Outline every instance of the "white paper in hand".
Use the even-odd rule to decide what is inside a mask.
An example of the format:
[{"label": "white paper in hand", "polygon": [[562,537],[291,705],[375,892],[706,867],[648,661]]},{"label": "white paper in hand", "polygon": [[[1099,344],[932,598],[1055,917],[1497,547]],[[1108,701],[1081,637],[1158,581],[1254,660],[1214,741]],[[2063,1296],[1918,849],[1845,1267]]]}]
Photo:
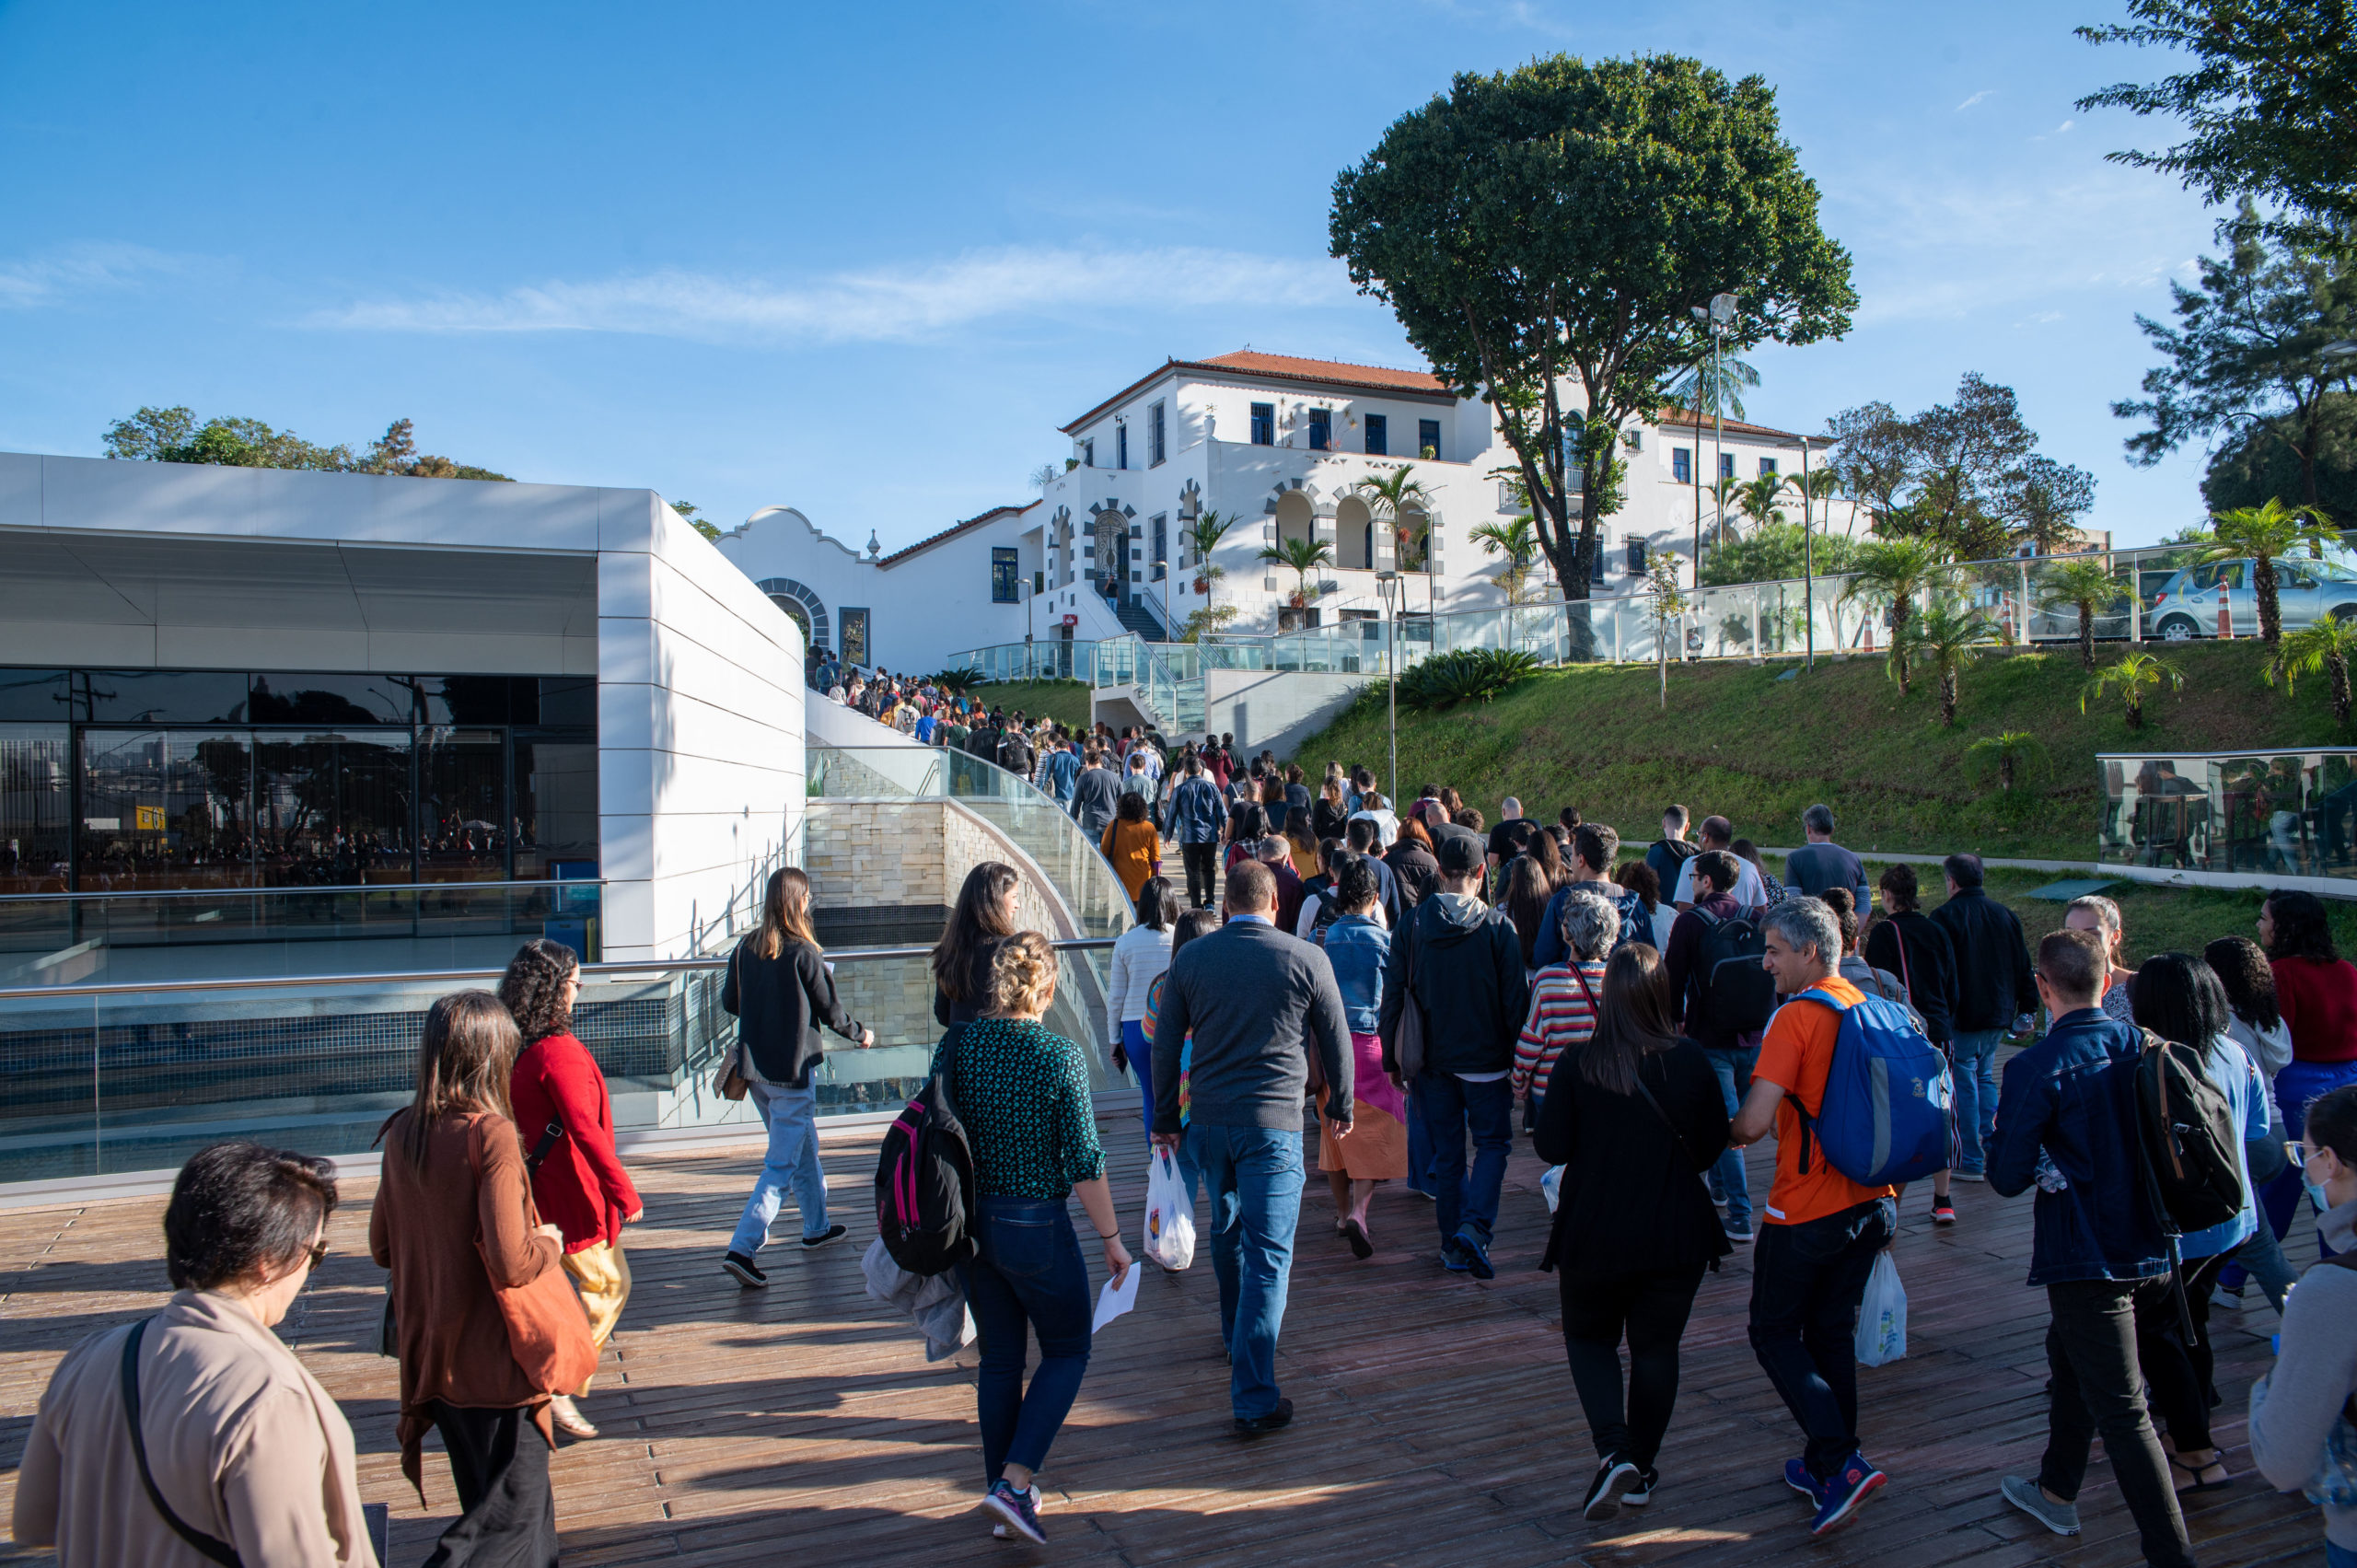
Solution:
[{"label": "white paper in hand", "polygon": [[1120,1285],[1109,1279],[1100,1293],[1092,1325],[1092,1334],[1102,1330],[1108,1323],[1130,1312],[1134,1307],[1142,1269],[1133,1261]]}]

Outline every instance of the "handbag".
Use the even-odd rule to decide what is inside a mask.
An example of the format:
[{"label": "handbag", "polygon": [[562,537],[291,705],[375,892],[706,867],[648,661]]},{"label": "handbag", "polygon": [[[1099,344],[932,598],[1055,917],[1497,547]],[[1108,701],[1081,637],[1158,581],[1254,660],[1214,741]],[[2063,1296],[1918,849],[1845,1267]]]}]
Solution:
[{"label": "handbag", "polygon": [[134,1323],[125,1340],[120,1368],[121,1395],[128,1422],[131,1442],[138,1473],[150,1501],[168,1527],[195,1552],[215,1562],[238,1568],[242,1560],[234,1547],[191,1527],[173,1511],[154,1481],[144,1443],[137,1359],[145,1329],[153,1318]]},{"label": "handbag", "polygon": [[[400,1352],[397,1317],[394,1301],[389,1289],[380,1321],[378,1352],[381,1356],[398,1359]],[[534,1148],[526,1160],[528,1178],[536,1172],[556,1141],[563,1135],[564,1129],[560,1121],[552,1120],[547,1124]]]},{"label": "handbag", "polygon": [[[713,1083],[713,1091],[717,1098],[731,1101],[742,1101],[747,1096],[750,1083],[740,1068],[743,1048],[740,1035],[739,1040],[729,1050],[717,1069]],[[740,947],[737,952],[732,952],[729,962],[732,980]]]},{"label": "handbag", "polygon": [[1412,924],[1405,934],[1408,943],[1408,955],[1404,969],[1402,1006],[1395,1030],[1394,1055],[1402,1080],[1411,1080],[1422,1074],[1428,1054],[1425,1022],[1414,991],[1417,947]]},{"label": "handbag", "polygon": [[[595,1372],[599,1354],[586,1313],[563,1268],[543,1269],[534,1279],[517,1287],[492,1286],[507,1330],[511,1354],[535,1391],[549,1394],[570,1394],[581,1388]],[[470,1141],[470,1156],[479,1182],[482,1172]],[[478,1228],[476,1245],[479,1255],[483,1251],[483,1239]],[[527,1218],[536,1217],[528,1206]]]}]

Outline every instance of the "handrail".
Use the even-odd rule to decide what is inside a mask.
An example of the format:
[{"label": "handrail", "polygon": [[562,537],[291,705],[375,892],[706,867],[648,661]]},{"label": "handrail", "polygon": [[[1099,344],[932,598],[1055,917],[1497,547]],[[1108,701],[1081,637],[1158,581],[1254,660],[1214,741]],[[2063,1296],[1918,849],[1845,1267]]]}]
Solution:
[{"label": "handrail", "polygon": [[[229,990],[346,986],[425,981],[497,981],[505,974],[505,967],[291,976],[212,977],[152,981],[75,984],[24,988],[0,988],[0,1002],[76,996],[122,996]],[[726,957],[587,963],[580,965],[577,972],[590,979],[679,972],[711,972],[726,969],[729,960]],[[856,963],[932,956],[931,945],[831,949],[824,955],[832,963]],[[1051,938],[1047,945],[1055,951],[1111,949],[1117,938]]]},{"label": "handrail", "polygon": [[571,889],[602,889],[602,877],[482,882],[471,881],[193,888],[75,892],[33,893],[0,892],[0,902],[181,898],[216,898],[240,896],[279,896],[296,894],[395,893],[406,891],[457,889],[477,890],[546,888]]}]

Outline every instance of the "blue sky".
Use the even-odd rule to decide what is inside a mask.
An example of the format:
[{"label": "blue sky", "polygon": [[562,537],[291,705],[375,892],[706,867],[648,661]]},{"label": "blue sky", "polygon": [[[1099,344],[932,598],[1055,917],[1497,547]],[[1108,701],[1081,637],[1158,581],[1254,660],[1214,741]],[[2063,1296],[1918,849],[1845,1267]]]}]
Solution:
[{"label": "blue sky", "polygon": [[2070,25],[2111,17],[2116,0],[1974,6],[1425,3],[805,6],[800,5],[215,6],[0,3],[0,449],[97,455],[105,425],[145,402],[252,415],[320,441],[366,443],[398,415],[415,419],[422,447],[531,480],[651,486],[731,524],[762,505],[794,504],[838,537],[895,546],[1028,491],[1026,474],[1069,449],[1054,428],[1164,358],[1254,348],[1376,363],[1416,363],[1387,311],[1353,293],[1325,245],[1331,179],[1457,71],[1504,69],[1540,52],[1682,52],[1770,81],[1864,299],[1845,341],[1759,354],[1753,418],[1812,431],[1837,409],[1878,397],[1909,411],[1947,395],[1967,369],[2014,386],[2046,450],[2098,476],[2096,523],[2141,543],[2199,517],[2200,453],[2131,469],[2107,403],[2134,390],[2152,357],[2133,322],[2209,243],[2212,215],[2165,178],[2105,164],[2104,151],[2156,139],[2154,127],[2071,108],[2093,86],[2157,73],[2159,59],[2076,41]]}]

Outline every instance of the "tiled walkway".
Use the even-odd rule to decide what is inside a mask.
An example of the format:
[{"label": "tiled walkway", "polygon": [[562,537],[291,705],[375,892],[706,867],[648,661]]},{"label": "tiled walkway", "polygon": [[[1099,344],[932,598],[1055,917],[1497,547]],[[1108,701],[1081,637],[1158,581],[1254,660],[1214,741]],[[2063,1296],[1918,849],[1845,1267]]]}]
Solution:
[{"label": "tiled walkway", "polygon": [[[1390,1189],[1377,1197],[1377,1256],[1362,1265],[1333,1237],[1322,1178],[1310,1179],[1280,1372],[1300,1414],[1289,1431],[1248,1444],[1232,1437],[1208,1254],[1186,1275],[1145,1278],[1137,1311],[1103,1333],[1078,1405],[1045,1471],[1051,1544],[1042,1551],[994,1543],[971,1506],[979,1489],[970,1361],[926,1366],[917,1340],[864,1296],[858,1256],[870,1236],[874,1132],[846,1132],[825,1141],[830,1187],[853,1237],[814,1256],[772,1249],[772,1289],[741,1293],[715,1266],[751,1175],[752,1150],[642,1161],[649,1217],[632,1236],[637,1290],[587,1410],[606,1434],[554,1458],[567,1562],[902,1564],[1041,1560],[1109,1564],[1641,1563],[2115,1564],[2137,1562],[2133,1532],[2100,1458],[2081,1504],[2087,1534],[2073,1542],[2045,1535],[1997,1498],[1998,1477],[2035,1467],[2043,1434],[2043,1295],[2025,1288],[2030,1204],[1960,1185],[1960,1225],[1933,1233],[1910,1194],[1898,1258],[1911,1296],[1910,1357],[1861,1376],[1867,1450],[1892,1476],[1888,1491],[1841,1534],[1816,1543],[1778,1473],[1797,1437],[1745,1342],[1747,1257],[1706,1280],[1686,1342],[1685,1384],[1653,1508],[1602,1527],[1584,1523],[1577,1509],[1594,1458],[1562,1354],[1554,1280],[1535,1271],[1546,1221],[1527,1143],[1514,1162],[1492,1283],[1444,1274],[1434,1262],[1429,1206]],[[41,1387],[64,1349],[163,1300],[156,1199],[0,1215],[0,1462],[12,1476]],[[364,1494],[393,1504],[393,1563],[418,1563],[453,1506],[447,1468],[428,1451],[429,1506],[404,1492],[392,1443],[394,1366],[372,1353],[383,1277],[365,1257],[369,1185],[352,1182],[331,1232],[335,1253],[283,1331],[348,1411],[359,1437]],[[2247,1476],[2191,1511],[2202,1562],[2218,1566],[2321,1561],[2316,1510]],[[2219,1316],[2220,1438],[2236,1472],[2248,1471],[2241,1411],[2276,1321],[2265,1306]],[[1125,1221],[1134,1230],[1144,1162],[1134,1120],[1106,1121]]]}]

